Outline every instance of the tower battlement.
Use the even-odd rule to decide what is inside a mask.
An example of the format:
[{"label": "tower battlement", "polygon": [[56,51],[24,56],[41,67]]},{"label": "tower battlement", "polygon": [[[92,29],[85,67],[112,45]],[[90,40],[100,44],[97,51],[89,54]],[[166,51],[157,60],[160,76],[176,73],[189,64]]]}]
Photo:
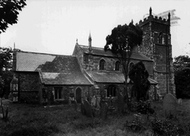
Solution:
[{"label": "tower battlement", "polygon": [[168,19],[167,19],[160,17],[152,15],[152,9],[150,8],[149,12],[149,16],[144,18],[143,20],[140,20],[138,24],[141,26],[145,25],[146,24],[151,21],[156,22],[161,24],[170,25],[170,12],[168,15]]}]

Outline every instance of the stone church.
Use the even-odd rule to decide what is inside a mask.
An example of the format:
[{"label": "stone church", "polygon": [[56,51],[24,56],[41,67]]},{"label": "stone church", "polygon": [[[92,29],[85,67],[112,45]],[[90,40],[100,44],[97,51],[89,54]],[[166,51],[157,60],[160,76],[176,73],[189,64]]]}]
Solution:
[{"label": "stone church", "polygon": [[[14,52],[13,56],[14,74],[12,85],[12,95],[14,101],[43,103],[50,101],[67,103],[70,96],[73,95],[78,103],[83,99],[89,98],[96,95],[107,97],[116,97],[118,92],[124,88],[124,76],[122,73],[122,67],[118,59],[109,51],[105,52],[103,46],[100,48],[92,45],[92,39],[89,35],[88,41],[88,45],[82,45],[77,42],[74,49],[73,54],[68,56],[62,55],[40,53],[20,51]],[[174,77],[172,62],[172,52],[170,28],[170,15],[168,15],[168,20],[152,16],[152,10],[150,7],[149,16],[142,21],[138,22],[144,33],[142,46],[134,50],[131,57],[130,65],[142,61],[150,75],[149,78],[151,85],[149,92],[154,95],[158,94],[163,95],[170,92],[175,94]],[[128,82],[129,84],[130,78]]]}]

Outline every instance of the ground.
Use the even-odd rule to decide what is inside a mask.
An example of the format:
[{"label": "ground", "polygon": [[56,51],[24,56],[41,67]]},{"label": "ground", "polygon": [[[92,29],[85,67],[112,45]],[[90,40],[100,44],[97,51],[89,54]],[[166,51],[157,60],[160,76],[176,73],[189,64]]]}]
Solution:
[{"label": "ground", "polygon": [[[97,136],[120,136],[124,135],[135,136],[144,136],[148,135],[150,129],[145,124],[145,128],[149,131],[134,132],[126,128],[126,121],[131,122],[134,118],[134,113],[130,112],[124,115],[109,114],[107,119],[97,118],[90,118],[82,115],[80,111],[80,106],[77,111],[76,111],[74,106],[64,105],[55,106],[51,107],[46,107],[38,105],[19,104],[13,103],[9,103],[9,120],[6,122],[0,119],[0,135],[3,136],[9,135],[7,136],[45,136],[49,135],[54,136],[90,136],[88,135]],[[178,105],[177,111],[179,120],[177,121],[182,124],[190,122],[190,100],[184,100],[182,105]],[[159,118],[164,118],[162,107],[162,102],[155,102],[151,104],[155,109]]]}]

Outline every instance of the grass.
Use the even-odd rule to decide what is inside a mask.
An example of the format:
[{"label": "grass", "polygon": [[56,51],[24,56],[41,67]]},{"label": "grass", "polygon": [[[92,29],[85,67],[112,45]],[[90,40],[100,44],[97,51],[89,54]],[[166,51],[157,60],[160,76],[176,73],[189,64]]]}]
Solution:
[{"label": "grass", "polygon": [[[69,105],[63,105],[55,107],[50,107],[44,108],[43,106],[35,105],[17,104],[11,103],[9,106],[9,120],[6,122],[0,120],[0,136],[48,136],[46,135],[55,136],[113,136],[127,136],[125,135],[134,136],[146,136],[149,132],[149,128],[145,126],[148,130],[141,132],[133,132],[129,130],[124,127],[126,122],[127,121],[131,121],[133,118],[133,114],[129,113],[126,115],[122,115],[122,116],[110,114],[106,120],[99,118],[90,118],[83,116],[80,112],[75,110],[74,107],[70,107]],[[186,100],[183,104],[178,106],[177,115],[178,121],[182,125],[187,125],[190,121],[190,102]],[[160,119],[164,119],[164,116],[162,108],[162,104],[159,102],[154,102],[152,107],[155,107],[157,114]]]}]

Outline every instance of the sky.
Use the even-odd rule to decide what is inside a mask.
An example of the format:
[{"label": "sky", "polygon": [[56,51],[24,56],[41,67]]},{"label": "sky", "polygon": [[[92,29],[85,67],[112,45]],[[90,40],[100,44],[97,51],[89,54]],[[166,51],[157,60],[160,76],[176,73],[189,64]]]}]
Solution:
[{"label": "sky", "polygon": [[21,50],[26,51],[48,53],[55,54],[72,55],[76,41],[78,38],[78,43],[84,45],[88,45],[88,39],[90,32],[92,37],[92,46],[99,47],[103,47],[106,43],[105,39],[107,35],[111,34],[111,30],[118,25],[122,25],[130,23],[132,19],[134,23],[137,23],[145,17],[145,15],[149,13],[149,8],[152,7],[153,14],[158,14],[165,11],[175,9],[175,15],[181,18],[180,19],[177,25],[171,27],[172,52],[172,56],[175,57],[181,55],[190,55],[190,22],[190,7],[189,9],[190,1],[188,0],[26,0],[27,5],[19,14],[18,23],[11,26],[5,32],[0,34],[0,47],[7,47],[15,47]]}]

